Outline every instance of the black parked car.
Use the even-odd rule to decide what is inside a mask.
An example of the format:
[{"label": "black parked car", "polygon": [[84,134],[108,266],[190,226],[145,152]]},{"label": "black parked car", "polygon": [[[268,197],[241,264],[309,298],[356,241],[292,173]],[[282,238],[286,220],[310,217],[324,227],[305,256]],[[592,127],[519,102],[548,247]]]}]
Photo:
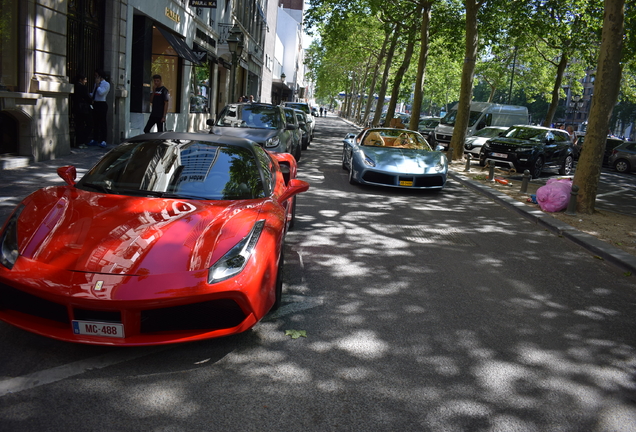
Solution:
[{"label": "black parked car", "polygon": [[256,103],[239,103],[228,105],[220,112],[217,123],[210,119],[206,123],[211,126],[210,133],[245,138],[256,142],[269,151],[290,153],[299,159],[301,150],[300,145],[300,133],[297,122],[287,123],[283,108],[272,104]]},{"label": "black parked car", "polygon": [[[608,136],[606,140],[605,150],[603,156],[603,165],[610,165],[609,158],[612,154],[614,149],[625,142],[625,141],[619,138],[612,137]],[[578,158],[585,142],[585,135],[581,135],[583,136],[579,136],[577,144],[575,151],[575,159],[579,159]]]},{"label": "black parked car", "polygon": [[306,150],[310,144],[310,140],[311,132],[309,123],[307,119],[308,115],[304,113],[304,111],[299,110],[295,109],[294,111],[296,116],[299,127],[302,132],[302,144],[301,146],[302,150]]},{"label": "black parked car", "polygon": [[311,132],[310,136],[310,140],[312,140],[314,136],[315,130],[315,121],[311,115],[312,111],[311,107],[307,103],[295,102],[283,102],[283,106],[287,108],[298,109],[304,112],[308,115],[308,124]]},{"label": "black parked car", "polygon": [[491,161],[498,166],[514,168],[518,173],[528,169],[533,179],[539,177],[544,167],[549,166],[557,166],[560,175],[568,175],[572,172],[573,162],[573,155],[572,142],[568,133],[563,130],[534,126],[518,125],[510,128],[499,136],[486,141],[482,147],[479,160],[484,163]]},{"label": "black parked car", "polygon": [[296,161],[300,161],[301,155],[303,132],[301,128],[297,117],[296,116],[296,109],[289,108],[287,107],[283,107],[285,117],[287,125],[294,125],[296,126],[293,132],[293,136],[295,143],[293,147],[295,152],[291,153],[296,157]]}]

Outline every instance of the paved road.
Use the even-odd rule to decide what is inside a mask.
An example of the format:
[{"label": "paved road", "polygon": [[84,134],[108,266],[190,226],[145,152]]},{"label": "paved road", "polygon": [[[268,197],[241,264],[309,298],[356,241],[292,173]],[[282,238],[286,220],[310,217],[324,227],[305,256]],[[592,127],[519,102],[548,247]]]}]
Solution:
[{"label": "paved road", "polygon": [[[0,431],[64,430],[383,431],[512,431],[585,431],[636,430],[636,334],[633,313],[636,302],[636,282],[569,242],[547,232],[452,181],[441,194],[352,186],[340,165],[341,141],[348,127],[337,118],[317,118],[317,137],[300,162],[299,176],[312,184],[310,191],[299,197],[297,226],[287,237],[283,308],[248,332],[232,337],[183,345],[129,350],[62,344],[0,324]],[[307,330],[307,338],[292,339],[284,335],[287,329]]]}]

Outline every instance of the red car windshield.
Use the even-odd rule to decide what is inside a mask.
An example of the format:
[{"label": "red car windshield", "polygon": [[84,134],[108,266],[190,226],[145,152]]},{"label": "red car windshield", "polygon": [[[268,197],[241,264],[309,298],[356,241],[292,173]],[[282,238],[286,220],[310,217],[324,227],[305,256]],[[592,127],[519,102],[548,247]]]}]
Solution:
[{"label": "red car windshield", "polygon": [[262,178],[255,155],[247,148],[227,146],[202,141],[168,140],[150,140],[139,142],[131,142],[122,144],[108,154],[75,185],[81,189],[122,195],[153,196],[168,198],[184,198],[214,200],[252,199],[265,196]]}]

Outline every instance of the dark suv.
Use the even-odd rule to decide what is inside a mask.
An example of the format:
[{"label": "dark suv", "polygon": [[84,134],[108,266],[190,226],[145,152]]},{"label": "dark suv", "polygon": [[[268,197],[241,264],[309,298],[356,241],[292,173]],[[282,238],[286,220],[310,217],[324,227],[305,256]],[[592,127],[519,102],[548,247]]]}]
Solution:
[{"label": "dark suv", "polygon": [[218,121],[208,120],[207,124],[212,126],[209,133],[245,138],[256,142],[268,151],[290,153],[299,159],[301,150],[298,126],[297,122],[291,123],[287,122],[283,107],[270,104],[260,103],[239,103],[225,106],[218,117]]},{"label": "dark suv", "polygon": [[538,178],[545,166],[557,166],[560,175],[568,175],[572,172],[573,162],[573,153],[572,144],[569,134],[564,130],[533,126],[519,125],[510,127],[507,131],[501,133],[499,137],[492,138],[483,145],[480,155],[480,161],[485,162],[492,161],[498,166],[513,168],[518,172],[522,172],[527,168],[533,178]]}]

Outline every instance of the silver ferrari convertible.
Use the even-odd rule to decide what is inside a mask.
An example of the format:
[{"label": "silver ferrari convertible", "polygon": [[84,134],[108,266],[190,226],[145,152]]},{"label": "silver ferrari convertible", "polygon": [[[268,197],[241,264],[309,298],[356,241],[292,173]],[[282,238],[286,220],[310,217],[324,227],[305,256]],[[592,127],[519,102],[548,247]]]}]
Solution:
[{"label": "silver ferrari convertible", "polygon": [[364,130],[357,135],[352,133],[346,135],[343,142],[342,167],[349,171],[349,183],[371,185],[419,189],[434,189],[441,190],[446,183],[448,170],[448,161],[440,146],[433,150],[420,133],[408,130],[389,128],[372,128]]}]

